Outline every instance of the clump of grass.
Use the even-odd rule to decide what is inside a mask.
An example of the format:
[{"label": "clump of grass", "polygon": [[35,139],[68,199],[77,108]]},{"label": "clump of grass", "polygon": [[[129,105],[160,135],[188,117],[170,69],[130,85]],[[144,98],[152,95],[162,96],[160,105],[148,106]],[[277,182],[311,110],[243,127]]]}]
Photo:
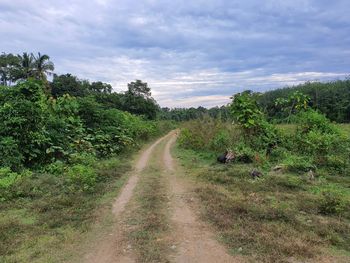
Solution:
[{"label": "clump of grass", "polygon": [[167,217],[165,208],[167,200],[166,191],[166,186],[162,180],[160,172],[156,169],[151,167],[144,171],[139,184],[134,208],[128,220],[131,230],[129,233],[129,238],[136,250],[139,262],[169,262],[166,256],[168,248],[167,244],[163,240],[165,234],[168,230]]}]

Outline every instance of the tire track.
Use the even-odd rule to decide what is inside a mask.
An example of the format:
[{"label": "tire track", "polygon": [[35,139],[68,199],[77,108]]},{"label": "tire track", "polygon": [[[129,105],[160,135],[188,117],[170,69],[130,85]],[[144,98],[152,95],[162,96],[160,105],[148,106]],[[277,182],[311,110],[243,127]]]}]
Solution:
[{"label": "tire track", "polygon": [[174,228],[172,233],[176,244],[176,252],[172,257],[174,263],[227,263],[242,262],[241,260],[228,254],[225,248],[216,241],[214,235],[210,230],[208,226],[199,220],[194,210],[186,201],[185,197],[189,194],[185,182],[176,176],[176,168],[170,152],[171,147],[176,140],[176,134],[173,134],[169,141],[167,143],[164,150],[163,158],[166,169],[168,172],[168,178],[170,183],[171,193],[171,207],[173,212],[171,218]]}]

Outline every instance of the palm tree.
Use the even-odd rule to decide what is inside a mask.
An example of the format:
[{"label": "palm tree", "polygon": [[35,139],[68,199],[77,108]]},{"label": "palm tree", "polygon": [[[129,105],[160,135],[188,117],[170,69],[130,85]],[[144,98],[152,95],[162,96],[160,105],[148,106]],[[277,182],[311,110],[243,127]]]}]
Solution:
[{"label": "palm tree", "polygon": [[32,53],[30,54],[29,54],[26,52],[25,51],[21,57],[20,56],[21,62],[21,67],[23,72],[22,73],[24,78],[28,78],[33,76],[34,70],[34,57]]},{"label": "palm tree", "polygon": [[33,54],[32,56],[34,60],[34,77],[45,81],[47,80],[47,75],[51,75],[54,70],[54,66],[53,62],[50,61],[50,57],[47,55],[41,55],[41,53],[39,52],[37,57],[36,58]]}]

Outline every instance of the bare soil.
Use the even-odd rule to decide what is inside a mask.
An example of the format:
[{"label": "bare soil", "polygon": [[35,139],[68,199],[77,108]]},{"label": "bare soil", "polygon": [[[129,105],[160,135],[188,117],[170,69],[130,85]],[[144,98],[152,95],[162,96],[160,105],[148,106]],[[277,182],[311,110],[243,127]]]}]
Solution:
[{"label": "bare soil", "polygon": [[242,262],[242,259],[229,255],[226,250],[216,239],[214,234],[208,226],[198,218],[199,211],[196,211],[195,201],[193,197],[191,197],[190,187],[187,182],[176,175],[177,172],[180,172],[173,159],[170,152],[171,147],[177,138],[175,133],[167,143],[164,150],[163,158],[165,166],[168,172],[168,176],[170,184],[171,194],[171,201],[170,205],[172,209],[172,214],[171,218],[174,228],[172,232],[175,244],[173,247],[177,250],[176,251],[173,256],[173,262],[180,263],[190,262],[193,263],[199,262],[204,263],[211,263]]}]

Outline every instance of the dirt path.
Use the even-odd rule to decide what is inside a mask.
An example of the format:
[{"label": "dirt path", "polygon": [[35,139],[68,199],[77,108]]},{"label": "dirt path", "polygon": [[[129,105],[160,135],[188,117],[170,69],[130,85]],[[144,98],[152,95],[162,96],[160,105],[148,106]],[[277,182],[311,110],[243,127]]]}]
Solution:
[{"label": "dirt path", "polygon": [[142,153],[135,166],[134,173],[129,179],[116,199],[113,204],[112,211],[117,221],[115,225],[116,225],[112,233],[100,240],[95,248],[85,256],[83,262],[90,263],[110,263],[114,262],[123,263],[128,263],[135,262],[134,258],[131,252],[127,249],[128,245],[126,243],[124,235],[124,227],[120,218],[132,196],[135,188],[139,179],[139,175],[146,166],[154,148],[169,135],[166,135],[158,140]]},{"label": "dirt path", "polygon": [[[187,183],[177,175],[179,170],[172,158],[170,151],[171,147],[176,140],[176,132],[174,131],[158,140],[142,153],[135,166],[134,173],[130,177],[113,204],[112,211],[115,218],[115,226],[109,235],[103,236],[101,240],[96,240],[92,250],[83,258],[82,262],[93,263],[128,263],[140,261],[134,254],[126,234],[128,230],[124,217],[129,211],[129,202],[133,197],[134,189],[138,183],[139,177],[143,175],[144,169],[148,166],[150,157],[153,153],[160,156],[153,156],[153,159],[161,160],[156,167],[157,171],[161,173],[163,178],[168,182],[170,200],[169,205],[170,209],[169,222],[171,226],[171,230],[170,237],[172,254],[168,255],[171,262],[180,263],[227,263],[242,262],[237,258],[233,257],[228,254],[224,247],[217,242],[214,235],[206,224],[199,220],[195,206],[189,204],[190,194]],[[161,147],[157,151],[153,151],[156,146]],[[166,144],[160,144],[163,140],[167,140]]]},{"label": "dirt path", "polygon": [[168,171],[168,177],[170,182],[171,196],[172,194],[171,201],[172,214],[171,219],[174,226],[173,237],[176,243],[176,251],[173,256],[173,261],[177,263],[197,263],[224,263],[228,262],[232,263],[237,262],[242,262],[242,260],[229,255],[223,246],[220,245],[215,239],[214,235],[210,230],[208,226],[199,220],[194,208],[187,203],[190,200],[188,188],[183,180],[176,175],[177,168],[172,158],[170,151],[171,146],[176,140],[176,136],[174,133],[167,143],[164,150],[163,158],[165,166]]}]

